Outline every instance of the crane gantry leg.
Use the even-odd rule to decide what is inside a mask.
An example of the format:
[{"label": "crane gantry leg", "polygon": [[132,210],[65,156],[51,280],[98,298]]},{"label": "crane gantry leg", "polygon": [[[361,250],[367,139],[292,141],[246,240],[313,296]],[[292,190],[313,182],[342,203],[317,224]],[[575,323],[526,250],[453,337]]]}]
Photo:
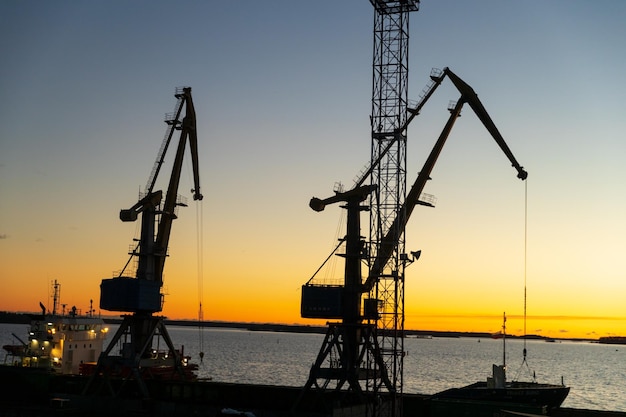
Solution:
[{"label": "crane gantry leg", "polygon": [[[342,207],[347,209],[347,226],[345,258],[344,286],[340,288],[303,286],[303,317],[321,316],[316,312],[323,310],[317,307],[308,310],[309,306],[318,301],[316,296],[312,303],[307,297],[311,294],[320,295],[322,299],[335,298],[338,302],[333,314],[320,313],[322,317],[332,318],[336,316],[342,318],[341,322],[329,323],[325,339],[294,408],[298,408],[306,392],[312,389],[323,390],[330,394],[333,409],[328,411],[357,407],[363,408],[369,416],[379,400],[369,391],[366,382],[374,377],[372,373],[379,372],[376,378],[386,385],[387,390],[392,391],[393,387],[387,373],[375,333],[375,322],[377,311],[377,304],[365,299],[364,309],[360,308],[363,294],[361,271],[364,249],[360,231],[360,212],[368,209],[360,203],[368,197],[375,188],[371,186],[363,186],[344,193],[339,193],[326,200],[313,199],[311,206],[321,211],[327,203],[346,202]],[[313,311],[313,315],[308,315],[309,311]],[[339,297],[331,296],[339,293]]]}]

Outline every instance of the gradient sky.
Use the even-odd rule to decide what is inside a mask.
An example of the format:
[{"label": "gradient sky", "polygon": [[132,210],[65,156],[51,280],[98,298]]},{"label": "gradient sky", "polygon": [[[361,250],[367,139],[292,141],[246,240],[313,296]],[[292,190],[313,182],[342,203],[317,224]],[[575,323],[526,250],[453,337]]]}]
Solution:
[{"label": "gradient sky", "polygon": [[[166,302],[163,314],[171,318],[197,318],[200,299],[204,301],[204,319],[319,324],[299,317],[300,289],[334,247],[342,210],[336,205],[319,214],[307,208],[310,197],[330,197],[335,181],[349,186],[369,160],[373,9],[368,1],[150,1],[3,1],[0,10],[0,310],[37,311],[39,301],[47,302],[51,280],[62,282],[62,301],[86,311],[92,298],[98,304],[100,282],[122,268],[139,225],[119,222],[118,210],[132,206],[146,182],[165,131],[164,114],[174,109],[174,87],[191,85],[198,118],[202,203],[181,210],[173,228],[165,274]],[[528,287],[528,332],[551,336],[574,337],[626,334],[626,151],[624,105],[626,101],[626,2],[564,0],[527,2],[424,0],[419,12],[411,14],[409,96],[417,100],[432,68],[449,67],[474,88],[521,165],[529,172],[527,241],[525,237],[525,185],[468,106],[458,121],[424,192],[437,196],[437,208],[417,208],[407,228],[407,250],[422,250],[422,256],[406,273],[406,327],[435,330],[498,331],[503,311],[507,311],[509,332],[522,334],[524,276]],[[448,101],[460,96],[447,81],[409,128],[407,179],[411,184],[446,121]],[[191,188],[191,167],[187,159],[181,193]]]}]

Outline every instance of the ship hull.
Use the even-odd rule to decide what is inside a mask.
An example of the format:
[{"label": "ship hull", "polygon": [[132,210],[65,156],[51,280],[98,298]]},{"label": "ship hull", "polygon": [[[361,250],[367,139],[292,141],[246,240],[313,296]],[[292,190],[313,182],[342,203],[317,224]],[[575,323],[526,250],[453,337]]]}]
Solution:
[{"label": "ship hull", "polygon": [[569,393],[569,387],[559,385],[547,384],[542,384],[530,382],[515,382],[507,383],[505,387],[500,388],[488,387],[487,382],[478,382],[464,387],[451,389],[435,394],[433,398],[440,399],[453,399],[482,401],[480,402],[490,401],[504,403],[531,404],[534,405],[545,406],[549,409],[559,408]]}]

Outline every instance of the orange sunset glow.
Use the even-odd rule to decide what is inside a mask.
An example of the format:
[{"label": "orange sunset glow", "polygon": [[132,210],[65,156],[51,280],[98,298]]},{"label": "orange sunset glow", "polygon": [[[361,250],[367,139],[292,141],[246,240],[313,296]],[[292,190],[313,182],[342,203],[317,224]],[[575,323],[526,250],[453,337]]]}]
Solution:
[{"label": "orange sunset glow", "polygon": [[[91,299],[97,314],[119,316],[99,308],[101,279],[114,278],[125,265],[142,221],[121,223],[118,212],[134,205],[153,167],[167,127],[162,117],[175,105],[175,87],[192,86],[196,113],[202,202],[192,201],[193,175],[189,155],[185,157],[178,193],[190,200],[173,222],[164,275],[164,317],[197,321],[201,303],[203,320],[322,325],[325,321],[300,318],[301,286],[308,281],[347,230],[339,203],[319,213],[308,208],[309,199],[330,197],[337,182],[349,188],[371,158],[372,10],[369,4],[333,2],[333,15],[315,2],[284,2],[276,14],[251,1],[244,9],[228,2],[183,2],[178,12],[189,19],[181,33],[170,29],[173,17],[162,8],[147,11],[136,5],[102,5],[21,7],[0,31],[8,41],[0,48],[7,59],[0,68],[0,87],[5,101],[0,110],[0,311],[39,312],[39,301],[51,308],[51,285],[56,279],[61,285],[61,302],[87,313]],[[526,292],[526,332],[552,338],[594,338],[626,334],[626,193],[625,86],[626,59],[622,18],[610,32],[603,23],[611,13],[590,20],[591,6],[558,8],[549,2],[535,4],[532,11],[520,4],[455,5],[455,12],[431,0],[411,23],[409,99],[416,99],[428,81],[431,68],[448,66],[473,86],[519,163],[529,172],[526,183],[517,178],[515,169],[470,108],[463,110],[423,191],[436,197],[435,207],[416,206],[405,232],[405,252],[421,250],[421,258],[405,269],[405,329],[432,331],[498,332],[506,311],[508,333],[523,336]],[[406,186],[411,186],[449,117],[448,102],[460,99],[458,90],[446,81],[407,129]],[[167,158],[155,189],[166,190],[172,161]],[[369,212],[361,213],[361,235],[369,236]],[[332,274],[341,280],[344,259],[337,257]]]}]

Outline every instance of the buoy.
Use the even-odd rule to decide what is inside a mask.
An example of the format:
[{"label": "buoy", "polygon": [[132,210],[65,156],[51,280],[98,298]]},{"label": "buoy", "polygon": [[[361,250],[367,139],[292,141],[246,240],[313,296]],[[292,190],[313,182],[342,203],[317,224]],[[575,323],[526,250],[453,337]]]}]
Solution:
[{"label": "buoy", "polygon": [[200,352],[199,354],[201,362],[203,361],[204,353],[205,352]]}]

